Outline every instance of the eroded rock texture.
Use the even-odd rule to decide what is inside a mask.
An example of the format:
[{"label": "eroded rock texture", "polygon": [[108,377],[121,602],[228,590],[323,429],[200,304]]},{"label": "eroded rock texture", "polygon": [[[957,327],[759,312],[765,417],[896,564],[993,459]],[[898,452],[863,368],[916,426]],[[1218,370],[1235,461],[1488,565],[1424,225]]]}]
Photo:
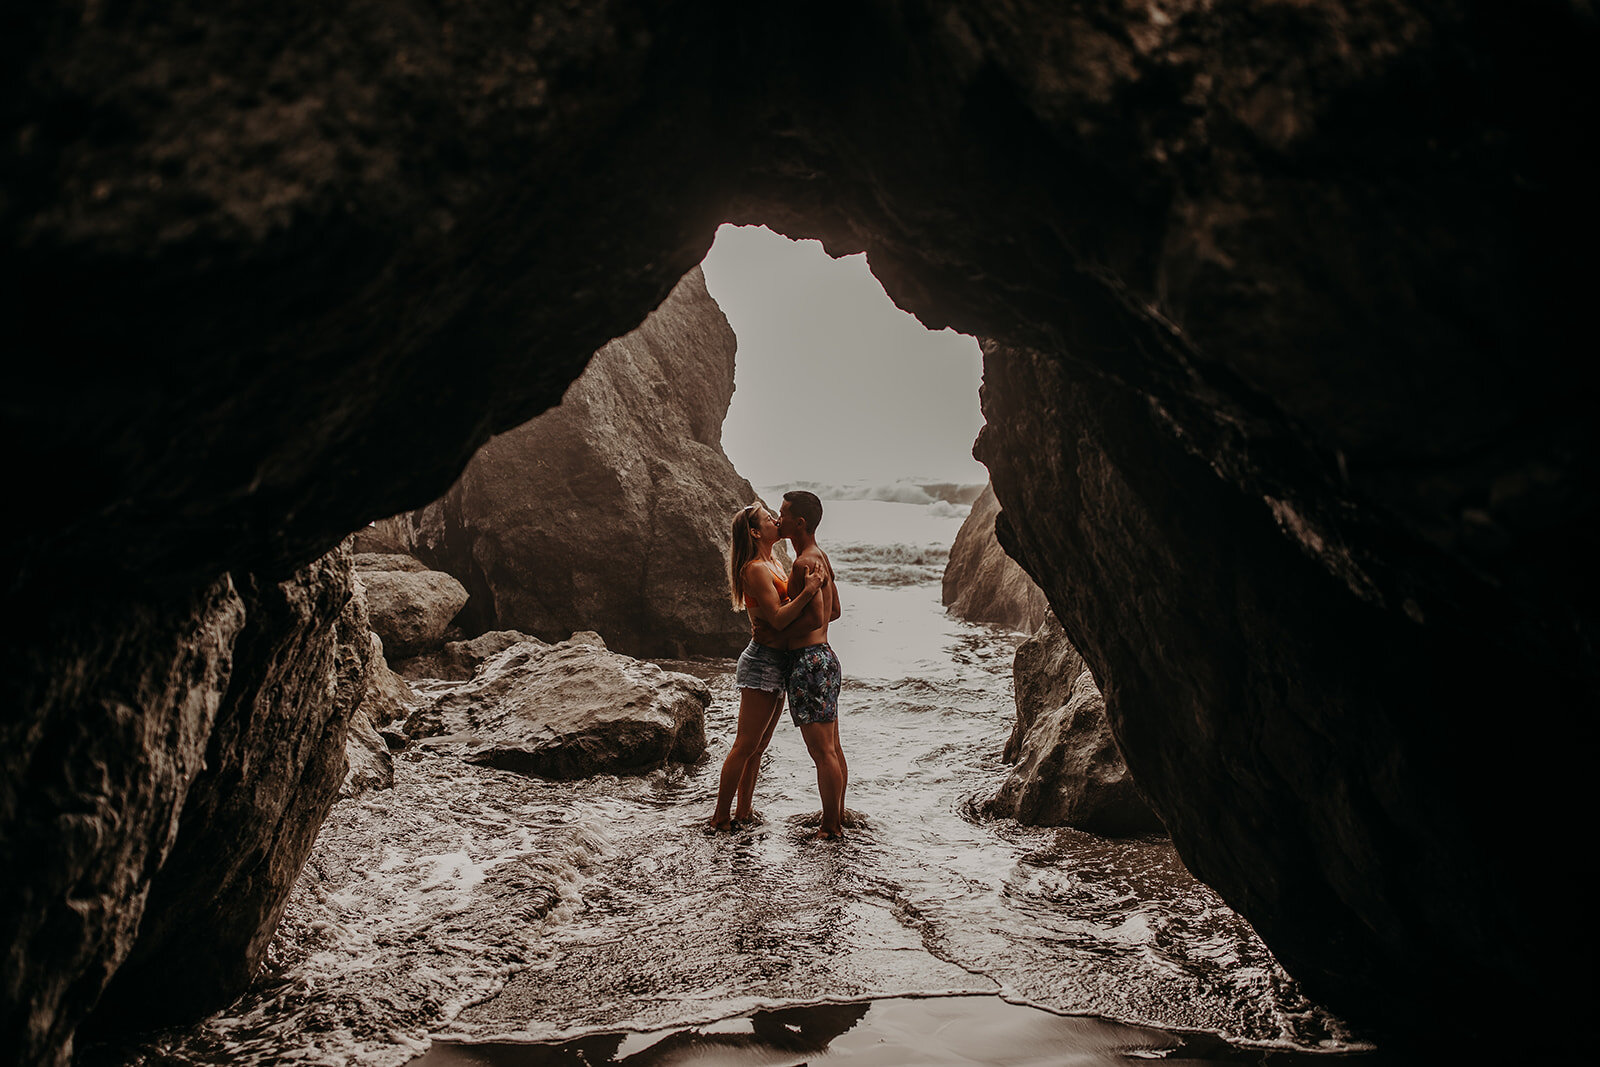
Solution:
[{"label": "eroded rock texture", "polygon": [[[1121,747],[1190,866],[1246,914],[1313,996],[1396,1035],[1446,1025],[1488,1030],[1538,1004],[1561,942],[1519,919],[1580,894],[1540,845],[1553,813],[1576,811],[1568,735],[1596,708],[1593,392],[1582,385],[1597,212],[1581,152],[1595,118],[1596,18],[1582,4],[1372,3],[864,2],[787,5],[514,3],[430,9],[378,4],[31,7],[0,37],[3,296],[14,368],[2,410],[15,499],[45,502],[3,529],[8,619],[31,621],[5,649],[19,714],[7,720],[5,842],[45,840],[60,817],[85,828],[80,847],[8,867],[6,1047],[49,1060],[114,962],[182,796],[207,703],[160,697],[220,574],[291,575],[365,522],[437,500],[481,443],[554,405],[594,350],[635,328],[703,254],[719,220],[764,221],[842,252],[864,249],[889,293],[926,322],[989,337],[984,452],[1001,506],[1001,539],[1035,577],[1099,680]],[[1485,789],[1474,742],[1506,707],[1533,709],[1543,729],[1495,730],[1497,764],[1539,768],[1512,791]],[[71,912],[81,887],[110,903],[101,918]],[[118,752],[102,792],[95,749]],[[84,708],[108,730],[79,735]]]},{"label": "eroded rock texture", "polygon": [[385,648],[398,658],[407,658],[436,650],[442,646],[448,629],[470,597],[467,591],[451,574],[430,569],[410,556],[362,554],[356,557],[357,574],[369,612],[372,631],[380,637]]},{"label": "eroded rock texture", "polygon": [[280,583],[244,576],[245,625],[234,646],[235,667],[205,751],[205,766],[189,790],[173,848],[153,880],[134,947],[102,999],[95,1025],[146,1027],[201,1015],[225,1005],[245,989],[260,961],[321,824],[346,775],[346,727],[366,693],[373,651],[365,606],[355,592],[350,552],[343,546]]},{"label": "eroded rock texture", "polygon": [[602,348],[557,408],[486,443],[443,499],[410,516],[418,556],[462,579],[472,595],[462,619],[469,632],[512,629],[555,641],[577,630],[596,630],[612,646],[633,655],[735,654],[748,639],[748,621],[725,604],[727,526],[733,512],[756,498],[750,484],[736,472],[721,447],[721,429],[733,391],[735,336],[695,267],[638,329]]},{"label": "eroded rock texture", "polygon": [[452,691],[412,717],[406,730],[411,737],[441,733],[470,735],[467,761],[539,777],[567,779],[603,774],[640,774],[671,762],[697,762],[705,753],[704,713],[712,695],[702,680],[610,651],[596,633],[580,633],[558,644],[548,644],[535,640],[515,644],[486,661],[468,685]]},{"label": "eroded rock texture", "polygon": [[951,613],[973,621],[991,622],[1031,633],[1037,630],[1048,616],[1049,606],[1044,594],[1024,570],[1004,552],[994,533],[994,523],[1001,509],[991,486],[985,486],[962,525],[952,546],[942,581],[942,601]]},{"label": "eroded rock texture", "polygon": [[153,877],[172,848],[185,799],[204,762],[207,742],[232,673],[234,640],[245,623],[244,604],[226,576],[191,596],[131,605],[78,602],[33,621],[32,643],[8,639],[3,650],[4,715],[0,729],[0,936],[4,937],[3,1004],[0,1008],[0,1040],[19,1063],[65,1062],[74,1030],[131,948]]},{"label": "eroded rock texture", "polygon": [[1005,760],[1018,764],[983,808],[990,814],[1014,818],[1025,824],[1067,826],[1108,837],[1163,831],[1163,826],[1137,788],[1118,749],[1107,718],[1105,701],[1092,675],[1054,617],[1048,614],[1038,630],[1017,649],[1013,670],[1017,718],[1005,751]]}]

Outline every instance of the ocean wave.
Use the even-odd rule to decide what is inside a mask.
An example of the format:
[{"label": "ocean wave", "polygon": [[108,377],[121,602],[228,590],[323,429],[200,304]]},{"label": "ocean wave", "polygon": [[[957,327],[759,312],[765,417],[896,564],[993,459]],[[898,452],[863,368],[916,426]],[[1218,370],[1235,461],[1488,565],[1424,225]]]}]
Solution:
[{"label": "ocean wave", "polygon": [[901,586],[941,581],[949,556],[949,546],[931,545],[848,543],[830,548],[829,558],[842,581],[876,585]]},{"label": "ocean wave", "polygon": [[953,508],[969,508],[982,492],[984,484],[899,479],[891,482],[862,484],[855,483],[844,485],[807,481],[796,482],[785,486],[772,488],[779,490],[775,495],[781,498],[782,490],[806,490],[814,493],[822,500],[871,500],[922,505],[941,504],[953,510],[939,513],[953,516],[966,515],[966,510],[957,511]]}]

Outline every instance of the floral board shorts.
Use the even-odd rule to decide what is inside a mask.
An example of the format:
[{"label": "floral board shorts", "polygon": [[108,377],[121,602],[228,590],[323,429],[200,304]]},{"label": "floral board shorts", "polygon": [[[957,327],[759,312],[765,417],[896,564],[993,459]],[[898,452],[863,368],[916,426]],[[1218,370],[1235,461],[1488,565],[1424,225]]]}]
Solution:
[{"label": "floral board shorts", "polygon": [[837,721],[839,696],[842,678],[838,657],[826,642],[791,651],[792,662],[787,685],[792,721],[798,726],[810,723],[831,723]]},{"label": "floral board shorts", "polygon": [[785,688],[793,654],[787,650],[773,648],[751,641],[739,658],[735,678],[738,687],[779,693],[781,695]]}]

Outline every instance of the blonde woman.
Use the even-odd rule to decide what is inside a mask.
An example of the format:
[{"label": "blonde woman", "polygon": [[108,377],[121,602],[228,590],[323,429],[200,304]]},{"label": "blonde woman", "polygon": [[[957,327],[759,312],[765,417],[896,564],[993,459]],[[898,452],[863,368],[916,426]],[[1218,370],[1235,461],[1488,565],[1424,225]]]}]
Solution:
[{"label": "blonde woman", "polygon": [[752,793],[760,762],[782,710],[790,657],[782,631],[795,621],[828,578],[814,571],[806,575],[804,587],[790,595],[787,573],[773,556],[773,548],[781,538],[776,521],[760,503],[742,508],[732,519],[730,534],[730,591],[733,607],[749,612],[753,637],[738,661],[736,680],[740,690],[740,705],[736,738],[722,768],[717,802],[710,826],[720,831],[753,820]]}]

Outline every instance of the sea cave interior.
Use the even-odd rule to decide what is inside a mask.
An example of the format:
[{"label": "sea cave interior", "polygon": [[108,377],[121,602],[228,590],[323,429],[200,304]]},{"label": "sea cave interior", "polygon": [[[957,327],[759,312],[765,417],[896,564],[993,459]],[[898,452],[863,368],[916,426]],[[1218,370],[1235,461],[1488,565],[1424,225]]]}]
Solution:
[{"label": "sea cave interior", "polygon": [[[981,459],[996,503],[995,542],[1037,587],[1100,699],[1119,753],[1185,872],[1242,918],[1304,995],[1378,1044],[1428,1055],[1525,1041],[1527,1019],[1565,1012],[1578,989],[1557,979],[1589,934],[1535,918],[1582,894],[1557,845],[1580,747],[1564,741],[1596,701],[1593,394],[1581,355],[1597,221],[1580,149],[1594,123],[1595,15],[1583,4],[1176,5],[882,2],[794,7],[646,2],[422,6],[39,6],[9,26],[2,196],[12,367],[4,412],[21,507],[6,528],[8,566],[0,825],[6,980],[0,1037],[23,1064],[56,1064],[129,1028],[195,1024],[257,981],[321,829],[361,810],[338,799],[372,645],[351,536],[438,505],[410,546],[448,544],[469,464],[539,416],[606,415],[611,429],[662,423],[690,453],[721,435],[724,384],[652,378],[656,402],[628,410],[621,387],[561,402],[592,358],[668,323],[722,224],[755,225],[867,260],[888,295],[927,327],[983,339]],[[637,563],[634,612],[604,642],[617,653],[686,662],[728,647],[699,565]],[[606,592],[572,580],[545,639],[596,629]],[[646,462],[622,472],[567,469],[562,485],[668,486],[680,468]],[[483,547],[447,568],[473,596],[511,611]],[[565,898],[516,882],[504,915],[536,921]],[[439,886],[492,878],[440,846]],[[615,846],[569,827],[559,839],[576,864]],[[739,920],[722,931],[755,957],[770,943]],[[884,960],[908,946],[868,908]],[[644,340],[668,371],[690,348]],[[538,967],[474,951],[490,971]],[[592,516],[566,542],[596,548]],[[727,537],[721,512],[701,540]]]}]

